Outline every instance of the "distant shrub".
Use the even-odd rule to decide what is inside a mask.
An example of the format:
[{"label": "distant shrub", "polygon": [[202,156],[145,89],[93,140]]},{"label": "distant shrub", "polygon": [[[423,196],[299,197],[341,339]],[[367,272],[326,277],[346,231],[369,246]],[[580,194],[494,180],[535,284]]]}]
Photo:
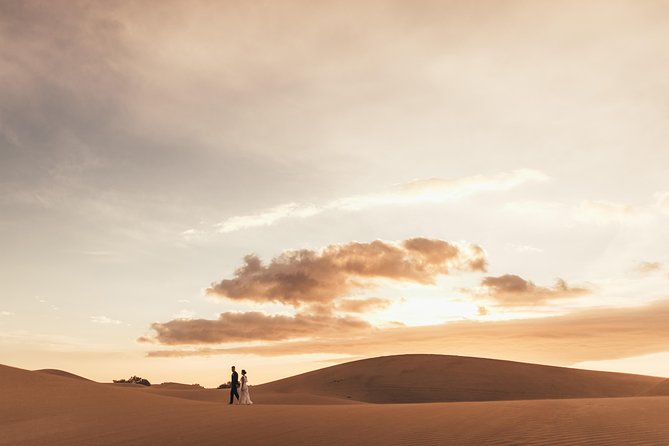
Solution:
[{"label": "distant shrub", "polygon": [[151,384],[147,379],[136,376],[132,376],[132,377],[126,380],[126,379],[113,380],[114,383],[125,383],[138,384],[146,386],[151,386]]},{"label": "distant shrub", "polygon": [[231,387],[231,382],[229,381],[226,383],[222,384],[217,387],[219,389],[230,389]]}]

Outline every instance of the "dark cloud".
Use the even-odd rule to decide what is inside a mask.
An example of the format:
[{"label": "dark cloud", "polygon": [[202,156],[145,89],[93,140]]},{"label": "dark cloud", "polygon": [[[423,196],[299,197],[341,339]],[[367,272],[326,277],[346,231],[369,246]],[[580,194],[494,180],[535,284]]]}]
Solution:
[{"label": "dark cloud", "polygon": [[228,312],[220,314],[219,318],[215,320],[197,319],[177,319],[164,323],[154,323],[150,326],[155,332],[155,337],[142,337],[137,340],[141,342],[153,342],[166,345],[206,344],[251,341],[274,341],[298,338],[312,337],[325,338],[336,336],[348,335],[372,329],[370,324],[358,318],[299,314],[294,316],[274,315],[269,315],[259,312],[250,312],[240,313]]},{"label": "dark cloud", "polygon": [[385,354],[418,353],[437,353],[489,357],[513,360],[567,365],[582,361],[614,359],[667,351],[668,342],[666,322],[669,318],[669,299],[634,308],[607,308],[583,311],[561,316],[518,320],[477,322],[473,321],[451,322],[434,326],[379,329],[358,335],[354,334],[343,335],[338,338],[291,342],[236,348],[209,348],[192,350],[149,351],[148,356],[195,356],[225,354],[254,354],[264,356],[273,356],[322,353],[373,356]]},{"label": "dark cloud", "polygon": [[543,287],[535,284],[516,275],[508,274],[496,277],[491,276],[483,278],[481,284],[484,290],[483,292],[474,292],[475,298],[487,298],[502,306],[515,306],[538,305],[543,304],[553,299],[566,298],[580,296],[591,292],[587,288],[577,287],[571,287],[562,279],[557,279],[554,287]]},{"label": "dark cloud", "polygon": [[369,288],[374,286],[373,279],[387,279],[425,284],[432,284],[438,276],[450,274],[453,270],[466,271],[485,271],[486,263],[485,254],[479,246],[473,245],[465,249],[444,241],[422,238],[414,238],[397,243],[386,242],[378,240],[368,243],[351,242],[341,245],[331,245],[320,251],[306,250],[288,251],[273,259],[268,265],[264,265],[256,255],[249,255],[244,258],[244,265],[235,272],[235,277],[212,284],[205,292],[209,295],[236,300],[248,300],[260,302],[278,302],[298,307],[305,305],[332,305],[336,299],[344,296],[352,290],[358,288]]}]

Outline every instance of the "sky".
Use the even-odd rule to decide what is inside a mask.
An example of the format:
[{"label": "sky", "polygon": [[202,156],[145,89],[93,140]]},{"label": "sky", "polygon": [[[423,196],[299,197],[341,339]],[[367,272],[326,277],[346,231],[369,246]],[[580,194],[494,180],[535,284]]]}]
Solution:
[{"label": "sky", "polygon": [[669,55],[669,9],[659,1],[281,1],[0,1],[0,363],[28,369],[59,368],[104,382],[139,374],[153,382],[175,381],[215,386],[228,380],[230,365],[247,369],[254,384],[354,359],[401,353],[455,354],[669,377],[669,149]]}]

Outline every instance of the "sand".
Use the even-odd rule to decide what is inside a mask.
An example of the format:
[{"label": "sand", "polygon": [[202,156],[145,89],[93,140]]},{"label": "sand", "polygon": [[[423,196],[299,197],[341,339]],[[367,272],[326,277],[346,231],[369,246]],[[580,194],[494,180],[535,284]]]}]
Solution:
[{"label": "sand", "polygon": [[[272,393],[270,384],[252,390],[252,398],[259,403],[252,406],[230,406],[225,403],[227,391],[211,389],[155,389],[97,383],[58,375],[0,366],[0,445],[162,445],[324,445],[445,445],[660,445],[669,444],[669,396],[586,398],[409,404],[341,404],[344,399],[301,393]],[[282,399],[291,399],[292,404],[283,404]]]},{"label": "sand", "polygon": [[647,395],[664,396],[669,396],[669,379],[667,379],[659,383],[650,389],[646,393]]},{"label": "sand", "polygon": [[441,355],[397,355],[355,361],[318,370],[259,386],[264,391],[273,392],[302,393],[352,399],[371,403],[395,403],[473,401],[636,396],[643,395],[665,378],[628,374],[592,371],[489,359]]},{"label": "sand", "polygon": [[45,373],[58,376],[65,377],[82,380],[90,381],[92,381],[84,377],[65,371],[57,369],[39,369],[41,370],[36,370],[36,372]]}]

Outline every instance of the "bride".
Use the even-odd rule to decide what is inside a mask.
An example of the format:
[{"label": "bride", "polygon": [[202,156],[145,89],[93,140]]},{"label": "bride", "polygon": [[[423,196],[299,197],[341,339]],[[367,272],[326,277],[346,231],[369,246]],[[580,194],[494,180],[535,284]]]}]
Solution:
[{"label": "bride", "polygon": [[253,404],[250,398],[248,382],[248,379],[246,375],[246,370],[242,370],[242,374],[240,392],[240,397],[239,404],[243,404],[248,405]]}]

